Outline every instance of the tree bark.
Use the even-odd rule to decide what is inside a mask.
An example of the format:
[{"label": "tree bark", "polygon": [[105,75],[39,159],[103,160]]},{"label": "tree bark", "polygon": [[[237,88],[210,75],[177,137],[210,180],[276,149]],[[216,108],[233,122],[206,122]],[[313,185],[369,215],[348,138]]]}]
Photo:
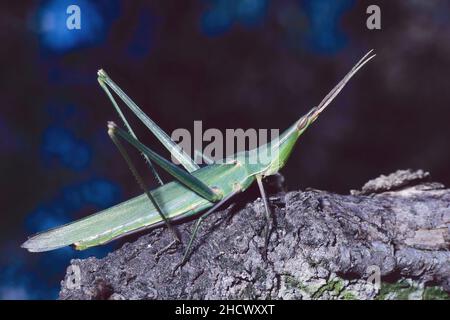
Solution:
[{"label": "tree bark", "polygon": [[[438,183],[428,182],[429,174],[422,171],[403,170],[369,181],[360,191],[352,190],[348,196],[317,190],[282,192],[270,195],[274,224],[267,253],[267,260],[264,259],[264,237],[265,219],[262,199],[247,203],[244,197],[239,198],[227,208],[212,215],[202,224],[189,261],[173,274],[174,267],[182,258],[184,247],[180,246],[170,253],[165,253],[159,257],[155,254],[172,241],[172,234],[165,229],[156,229],[100,259],[72,260],[62,284],[59,299],[331,299],[448,299],[450,290],[450,190]],[[191,221],[177,226],[185,244],[188,240],[193,226]],[[377,282],[379,269],[382,284]]]}]

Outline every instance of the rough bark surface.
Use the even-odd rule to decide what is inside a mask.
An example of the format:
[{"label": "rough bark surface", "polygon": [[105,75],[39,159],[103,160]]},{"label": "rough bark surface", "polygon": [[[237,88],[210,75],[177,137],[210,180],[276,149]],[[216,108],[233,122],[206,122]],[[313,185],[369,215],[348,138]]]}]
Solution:
[{"label": "rough bark surface", "polygon": [[[403,170],[370,181],[359,191],[352,190],[350,196],[315,190],[282,192],[269,196],[274,215],[275,226],[271,236],[266,261],[263,254],[265,221],[263,204],[260,198],[239,208],[238,201],[208,218],[202,225],[189,262],[172,274],[183,253],[184,247],[157,257],[156,253],[172,241],[172,235],[164,229],[156,229],[100,259],[73,260],[62,283],[60,299],[229,299],[237,298],[264,299],[414,299],[447,298],[450,291],[450,190],[438,183],[427,182],[430,174],[420,171]],[[177,226],[184,242],[188,240],[192,226],[191,222]],[[382,283],[380,291],[375,280],[380,269]]]}]

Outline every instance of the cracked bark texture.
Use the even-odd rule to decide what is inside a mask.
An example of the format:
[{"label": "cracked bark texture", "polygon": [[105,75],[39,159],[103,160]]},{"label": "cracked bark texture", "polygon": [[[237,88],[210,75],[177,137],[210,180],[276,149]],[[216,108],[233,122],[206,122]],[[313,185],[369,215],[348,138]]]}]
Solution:
[{"label": "cracked bark texture", "polygon": [[[280,192],[269,196],[275,222],[265,262],[263,253],[265,220],[262,199],[239,206],[240,199],[209,217],[202,225],[189,261],[173,275],[173,270],[182,257],[184,247],[157,257],[156,253],[172,241],[172,234],[165,229],[156,229],[100,259],[72,260],[62,284],[60,299],[318,299],[418,299],[447,298],[450,291],[450,190],[438,183],[429,182],[429,173],[421,171],[400,170],[390,175],[371,180],[360,190],[352,190],[350,195],[342,195],[316,190]],[[178,225],[184,244],[188,241],[193,222]],[[381,291],[373,280],[379,267],[381,274]]]}]

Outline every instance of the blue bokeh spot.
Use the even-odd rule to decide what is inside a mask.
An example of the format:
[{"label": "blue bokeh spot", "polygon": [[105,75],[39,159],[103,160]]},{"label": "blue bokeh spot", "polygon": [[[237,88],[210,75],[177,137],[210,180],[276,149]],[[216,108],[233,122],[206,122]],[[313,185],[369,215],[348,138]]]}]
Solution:
[{"label": "blue bokeh spot", "polygon": [[[106,37],[108,26],[108,22],[102,14],[105,4],[103,1],[97,2],[82,0],[72,1],[74,0],[50,0],[42,2],[37,14],[37,21],[41,42],[44,47],[53,51],[63,53],[73,49],[85,46],[90,46],[101,43]],[[70,16],[67,12],[67,8],[71,5],[76,5],[80,8],[81,24],[81,29],[69,29],[66,24],[67,20]],[[116,1],[111,1],[108,7],[117,7]],[[109,18],[114,16],[110,14]]]},{"label": "blue bokeh spot", "polygon": [[309,20],[309,27],[306,33],[304,41],[306,42],[305,45],[313,51],[320,54],[334,54],[346,46],[347,42],[347,38],[340,24],[340,21],[345,12],[352,8],[354,4],[354,0],[302,0],[301,2],[302,8],[305,12]]},{"label": "blue bokeh spot", "polygon": [[66,128],[55,126],[50,126],[45,131],[43,137],[42,150],[45,158],[49,158],[55,157],[65,166],[72,169],[78,170],[86,168],[89,164],[91,159],[91,153],[90,146],[85,142],[80,139],[77,139],[71,131]]},{"label": "blue bokeh spot", "polygon": [[238,23],[248,28],[256,26],[264,20],[267,12],[267,0],[209,0],[209,8],[204,11],[201,17],[201,31],[207,36],[213,37],[221,35],[230,30],[234,23]]}]

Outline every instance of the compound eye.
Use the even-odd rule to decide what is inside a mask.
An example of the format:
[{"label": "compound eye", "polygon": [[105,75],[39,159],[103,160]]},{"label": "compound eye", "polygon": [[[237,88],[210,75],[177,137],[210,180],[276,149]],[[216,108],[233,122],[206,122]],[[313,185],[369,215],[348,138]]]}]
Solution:
[{"label": "compound eye", "polygon": [[304,129],[307,123],[307,121],[308,121],[306,116],[305,116],[303,117],[299,120],[299,121],[297,125],[297,130],[301,130]]}]

